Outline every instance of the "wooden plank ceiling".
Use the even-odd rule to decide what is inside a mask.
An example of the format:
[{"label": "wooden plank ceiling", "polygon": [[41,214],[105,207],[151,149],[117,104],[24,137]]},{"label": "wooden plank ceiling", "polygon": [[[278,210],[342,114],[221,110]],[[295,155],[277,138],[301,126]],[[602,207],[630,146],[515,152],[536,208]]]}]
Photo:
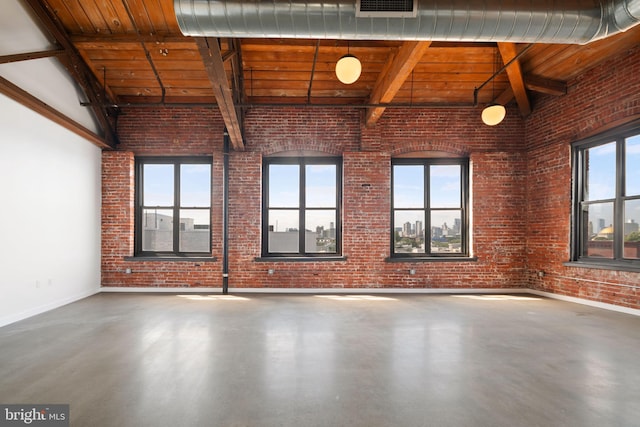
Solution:
[{"label": "wooden plank ceiling", "polygon": [[[243,150],[241,110],[256,105],[320,104],[329,106],[358,105],[367,108],[367,125],[373,125],[388,107],[400,105],[425,106],[473,106],[474,89],[482,85],[499,69],[526,49],[507,69],[477,93],[480,107],[497,99],[502,103],[515,102],[524,117],[535,107],[535,98],[540,92],[560,96],[566,91],[567,82],[606,59],[638,45],[640,41],[640,26],[619,35],[587,45],[518,45],[511,43],[464,43],[240,38],[232,40],[209,39],[205,41],[183,36],[179,29],[171,0],[25,0],[28,4],[45,9],[54,23],[59,26],[93,75],[112,107],[170,104],[198,105],[217,104],[221,109],[235,149]],[[363,70],[358,82],[350,85],[341,84],[334,75],[335,62],[348,51],[360,59]],[[210,48],[217,42],[220,47]]]}]

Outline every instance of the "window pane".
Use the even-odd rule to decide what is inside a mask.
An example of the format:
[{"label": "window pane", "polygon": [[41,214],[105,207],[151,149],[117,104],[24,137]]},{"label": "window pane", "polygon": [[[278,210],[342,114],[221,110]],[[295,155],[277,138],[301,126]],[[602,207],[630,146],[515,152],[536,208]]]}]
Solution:
[{"label": "window pane", "polygon": [[624,258],[640,259],[640,231],[639,227],[640,221],[640,200],[631,200],[625,202],[624,212],[625,210],[624,237],[624,249],[623,254]]},{"label": "window pane", "polygon": [[170,164],[145,164],[143,167],[143,206],[173,206],[174,202],[174,166]]},{"label": "window pane", "polygon": [[305,251],[311,253],[336,253],[336,210],[307,210],[305,214]]},{"label": "window pane", "polygon": [[209,252],[210,236],[210,209],[180,209],[179,243],[181,252]]},{"label": "window pane", "polygon": [[583,231],[585,238],[585,247],[583,250],[583,255],[591,257],[596,257],[613,258],[613,240],[614,236],[613,219],[613,203],[598,203],[588,205],[583,212],[583,227],[587,227]]},{"label": "window pane", "polygon": [[585,200],[590,201],[607,199],[611,199],[615,197],[616,183],[616,146],[615,142],[606,144],[585,150],[585,158],[587,170],[587,179],[585,185]]},{"label": "window pane", "polygon": [[394,208],[424,208],[424,166],[420,165],[394,165],[393,170],[393,196]]},{"label": "window pane", "polygon": [[299,191],[300,187],[299,182],[299,165],[285,165],[271,164],[268,171],[269,185],[268,193],[269,201],[269,207],[299,207]]},{"label": "window pane", "polygon": [[211,200],[211,166],[208,164],[182,164],[180,171],[180,206],[187,207],[209,207]]},{"label": "window pane", "polygon": [[268,227],[268,251],[279,253],[293,252],[294,253],[299,252],[299,223],[298,210],[269,210]]},{"label": "window pane", "polygon": [[626,175],[626,196],[640,195],[640,134],[626,140],[626,169],[625,173]]},{"label": "window pane", "polygon": [[305,191],[306,207],[327,207],[336,208],[336,165],[307,165],[305,171],[305,180],[306,186]]},{"label": "window pane", "polygon": [[394,253],[425,253],[424,234],[424,211],[396,211],[394,215]]},{"label": "window pane", "polygon": [[462,220],[462,215],[461,210],[448,210],[444,211],[431,211],[431,253],[460,253],[462,250],[461,240]]},{"label": "window pane", "polygon": [[142,251],[173,251],[173,223],[172,210],[152,209],[144,209],[142,221]]},{"label": "window pane", "polygon": [[461,208],[461,169],[460,165],[432,165],[430,168],[430,200],[431,208]]}]

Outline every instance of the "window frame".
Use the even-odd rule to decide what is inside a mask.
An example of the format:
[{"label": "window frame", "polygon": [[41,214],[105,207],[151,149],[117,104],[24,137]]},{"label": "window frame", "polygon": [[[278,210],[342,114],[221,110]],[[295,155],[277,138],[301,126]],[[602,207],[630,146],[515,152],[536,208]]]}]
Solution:
[{"label": "window frame", "polygon": [[[391,224],[390,231],[390,260],[426,260],[430,261],[443,260],[471,260],[470,247],[471,234],[470,221],[470,170],[468,158],[418,157],[420,158],[392,158],[391,165],[391,205],[390,220]],[[461,219],[463,223],[460,230],[461,246],[460,252],[439,253],[431,251],[431,212],[439,210],[451,210],[451,208],[431,208],[430,203],[429,190],[430,176],[428,172],[431,165],[460,165],[460,208],[454,208],[461,210]],[[395,213],[399,210],[420,210],[424,212],[424,231],[425,253],[409,253],[395,252],[395,234],[396,230]],[[398,208],[394,207],[395,193],[395,178],[394,169],[395,165],[406,165],[423,166],[423,190],[424,204],[423,208]]]},{"label": "window frame", "polygon": [[[141,156],[135,158],[135,198],[134,257],[167,258],[212,258],[213,212],[213,156]],[[144,211],[148,208],[154,208],[172,211],[173,222],[172,227],[172,251],[145,251],[142,246],[143,234],[143,223]],[[181,191],[180,178],[181,166],[190,164],[197,164],[208,165],[210,169],[210,180],[209,203],[208,207],[196,206],[181,206],[180,191]],[[168,165],[173,165],[173,205],[161,206],[144,206],[144,166],[149,164]],[[209,218],[208,249],[204,251],[180,251],[180,211],[185,209],[194,210],[209,210]]]},{"label": "window frame", "polygon": [[[261,258],[266,259],[293,259],[297,258],[312,259],[334,259],[342,256],[342,179],[343,161],[342,157],[336,156],[273,156],[275,157],[264,157],[262,167],[262,182],[263,186],[262,201]],[[310,207],[305,206],[306,192],[306,165],[322,165],[332,165],[336,166],[336,198],[335,205],[336,217],[335,236],[336,252],[307,252],[305,246],[305,232],[300,232],[298,238],[298,252],[269,252],[269,213],[270,209],[298,210],[299,226],[299,231],[305,231],[305,213],[309,210],[327,210],[327,207]],[[299,203],[297,208],[291,207],[278,207],[271,208],[269,204],[269,166],[274,164],[291,165],[299,165]]]},{"label": "window frame", "polygon": [[[624,258],[624,227],[618,226],[624,223],[624,205],[626,201],[635,200],[640,200],[640,194],[628,196],[625,191],[626,181],[626,154],[625,139],[640,135],[640,120],[575,142],[571,143],[572,179],[572,199],[570,253],[570,259],[568,265],[578,264],[584,267],[626,271],[640,271],[640,259]],[[616,147],[615,162],[615,194],[613,198],[590,200],[584,200],[587,189],[585,151],[589,149],[605,145],[609,143],[615,143]],[[613,258],[596,257],[585,255],[585,246],[589,237],[585,237],[585,232],[588,228],[588,223],[584,223],[583,207],[604,202],[613,203]]]}]

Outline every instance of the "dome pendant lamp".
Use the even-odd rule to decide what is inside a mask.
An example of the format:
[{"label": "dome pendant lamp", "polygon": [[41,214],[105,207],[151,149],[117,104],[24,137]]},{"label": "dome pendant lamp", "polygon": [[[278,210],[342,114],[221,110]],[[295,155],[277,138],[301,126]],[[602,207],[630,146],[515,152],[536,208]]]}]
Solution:
[{"label": "dome pendant lamp", "polygon": [[351,84],[357,81],[360,76],[362,69],[361,63],[358,58],[350,54],[348,49],[348,53],[340,58],[336,63],[335,72],[338,80],[344,84]]},{"label": "dome pendant lamp", "polygon": [[[495,103],[495,79],[497,72],[492,76],[492,94],[494,102],[483,109],[481,116],[483,123],[489,126],[493,126],[497,125],[502,122],[506,115],[506,110],[504,106],[499,104]],[[496,63],[498,60],[496,58]]]},{"label": "dome pendant lamp", "polygon": [[481,114],[481,118],[484,124],[490,126],[494,126],[502,122],[506,114],[506,110],[504,106],[499,104],[493,104],[484,108]]}]

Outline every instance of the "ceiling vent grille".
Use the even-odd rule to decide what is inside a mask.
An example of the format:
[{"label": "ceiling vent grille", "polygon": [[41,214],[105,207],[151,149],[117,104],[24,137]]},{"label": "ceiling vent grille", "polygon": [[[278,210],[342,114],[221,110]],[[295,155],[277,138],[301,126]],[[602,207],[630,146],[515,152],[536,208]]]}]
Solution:
[{"label": "ceiling vent grille", "polygon": [[417,15],[417,0],[356,0],[356,17],[371,18],[415,18]]}]

